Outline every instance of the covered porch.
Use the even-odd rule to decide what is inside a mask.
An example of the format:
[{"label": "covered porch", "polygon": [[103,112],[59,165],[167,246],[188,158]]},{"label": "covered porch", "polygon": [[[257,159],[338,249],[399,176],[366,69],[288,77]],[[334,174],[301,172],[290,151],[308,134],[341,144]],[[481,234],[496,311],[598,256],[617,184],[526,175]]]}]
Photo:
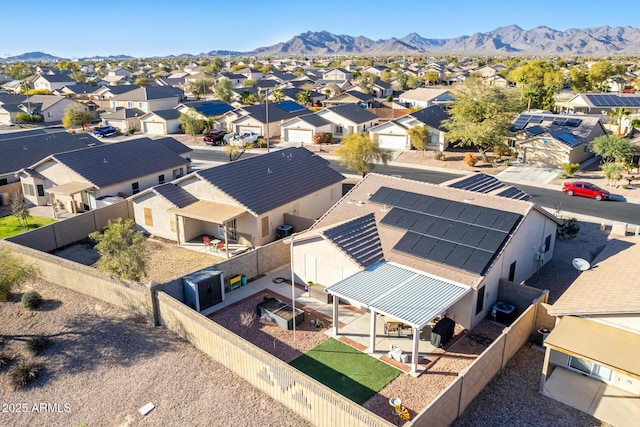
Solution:
[{"label": "covered porch", "polygon": [[169,209],[169,214],[176,214],[176,232],[178,244],[189,249],[208,251],[227,258],[247,250],[249,246],[240,241],[235,225],[235,220],[247,212],[244,208],[236,206],[200,200],[182,208],[174,207]]},{"label": "covered porch", "polygon": [[[431,354],[435,348],[430,342],[431,328],[435,319],[444,316],[450,308],[471,290],[468,286],[434,277],[422,272],[387,262],[382,262],[349,277],[328,288],[327,292],[333,295],[333,334],[346,336],[366,347],[366,352],[373,354],[395,350],[392,345],[411,354],[411,373],[418,373],[421,355]],[[338,307],[340,298],[369,311],[369,316],[363,316],[349,328],[340,329],[340,323]]]},{"label": "covered porch", "polygon": [[95,188],[92,184],[85,182],[71,181],[66,183],[48,188],[47,192],[49,195],[51,205],[54,211],[54,217],[58,218],[58,212],[66,210],[69,213],[73,214],[97,208],[96,207],[95,194]]}]

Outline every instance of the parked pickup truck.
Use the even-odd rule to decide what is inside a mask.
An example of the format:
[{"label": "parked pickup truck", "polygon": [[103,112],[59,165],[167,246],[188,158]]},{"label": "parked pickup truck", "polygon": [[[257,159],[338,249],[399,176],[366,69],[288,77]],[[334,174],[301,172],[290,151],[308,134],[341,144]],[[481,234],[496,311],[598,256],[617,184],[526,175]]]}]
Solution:
[{"label": "parked pickup truck", "polygon": [[118,133],[118,129],[113,126],[103,126],[96,128],[93,132],[94,135],[98,137],[106,137],[117,134]]}]

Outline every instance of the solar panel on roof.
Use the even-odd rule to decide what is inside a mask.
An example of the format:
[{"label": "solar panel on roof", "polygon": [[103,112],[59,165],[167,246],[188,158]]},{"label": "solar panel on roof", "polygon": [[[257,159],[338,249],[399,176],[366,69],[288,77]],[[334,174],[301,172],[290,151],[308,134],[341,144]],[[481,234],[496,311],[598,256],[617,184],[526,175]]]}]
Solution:
[{"label": "solar panel on roof", "polygon": [[395,227],[397,227],[397,224],[403,215],[403,210],[399,209],[393,208],[384,216],[380,222],[383,224]]},{"label": "solar panel on roof", "polygon": [[568,118],[565,124],[565,125],[571,127],[578,127],[580,124],[582,120],[580,119],[570,118],[569,120]]},{"label": "solar panel on roof", "polygon": [[442,214],[443,217],[453,219],[457,219],[457,217],[461,214],[465,207],[464,204],[457,202],[453,202],[448,206]]},{"label": "solar panel on roof", "polygon": [[560,126],[564,125],[567,120],[567,118],[561,117],[555,117],[552,123],[554,125]]},{"label": "solar panel on roof", "polygon": [[466,246],[460,245],[456,245],[447,258],[446,261],[451,266],[459,268],[463,268],[464,265],[475,249]]},{"label": "solar panel on roof", "polygon": [[520,215],[509,212],[501,212],[500,214],[494,222],[492,228],[505,232],[510,232],[520,219]]},{"label": "solar panel on roof", "polygon": [[457,220],[464,223],[473,224],[478,216],[481,214],[481,210],[477,206],[468,204],[465,207],[464,211],[458,216]]},{"label": "solar panel on roof", "polygon": [[532,126],[526,129],[527,132],[534,136],[540,135],[541,134],[545,132],[545,129],[538,125],[534,125],[536,126]]},{"label": "solar panel on roof", "polygon": [[433,224],[437,218],[429,215],[422,215],[419,220],[415,222],[410,230],[418,233],[425,234]]},{"label": "solar panel on roof", "polygon": [[588,94],[590,95],[586,95],[587,99],[595,106],[601,106],[605,105],[600,95],[596,94]]},{"label": "solar panel on roof", "polygon": [[454,242],[459,242],[462,237],[468,232],[469,226],[458,224],[454,225],[456,226],[449,227],[442,237],[443,239]]},{"label": "solar panel on roof", "polygon": [[411,254],[418,256],[422,258],[428,258],[430,253],[438,242],[438,240],[427,236],[422,236],[418,235],[417,237],[418,239],[413,247]]},{"label": "solar panel on roof", "polygon": [[474,226],[470,226],[466,234],[461,238],[460,243],[472,247],[476,247],[481,242],[485,235],[487,231],[487,229],[480,227]]},{"label": "solar panel on roof", "polygon": [[462,268],[468,271],[475,272],[482,275],[485,271],[489,263],[492,259],[494,255],[479,249],[475,249],[471,254],[467,260],[464,264]]},{"label": "solar panel on roof", "polygon": [[505,233],[495,230],[489,230],[484,237],[477,247],[484,250],[494,253],[502,246],[502,244],[508,235]]},{"label": "solar panel on roof", "polygon": [[278,107],[284,110],[289,113],[291,113],[297,111],[303,110],[306,108],[293,101],[284,101],[276,104]]},{"label": "solar panel on roof", "polygon": [[530,196],[519,189],[515,187],[511,186],[512,187],[508,187],[504,190],[497,194],[498,196],[515,199],[518,200],[529,200]]},{"label": "solar panel on roof", "polygon": [[492,226],[496,219],[496,213],[491,210],[489,210],[483,209],[480,215],[476,219],[474,223],[476,225],[483,226],[488,228]]},{"label": "solar panel on roof", "polygon": [[416,202],[419,197],[419,195],[415,193],[405,192],[401,199],[397,202],[396,206],[406,209],[411,209],[411,206]]},{"label": "solar panel on roof", "polygon": [[528,122],[529,123],[540,123],[544,120],[545,116],[534,115],[533,117],[532,115]]},{"label": "solar panel on roof", "polygon": [[375,202],[381,204],[386,204],[386,199],[394,190],[390,188],[386,187],[380,187],[376,192],[376,193],[371,196],[369,200],[371,202]]},{"label": "solar panel on roof", "polygon": [[456,245],[453,243],[445,241],[438,241],[437,243],[429,253],[428,256],[429,259],[436,262],[445,262],[450,254],[454,249]]},{"label": "solar panel on roof", "polygon": [[421,236],[415,233],[407,232],[394,247],[396,250],[411,254],[416,244],[420,239]]},{"label": "solar panel on roof", "polygon": [[444,235],[448,228],[452,226],[453,222],[452,220],[444,218],[437,218],[427,232],[427,234],[436,238],[440,238]]}]

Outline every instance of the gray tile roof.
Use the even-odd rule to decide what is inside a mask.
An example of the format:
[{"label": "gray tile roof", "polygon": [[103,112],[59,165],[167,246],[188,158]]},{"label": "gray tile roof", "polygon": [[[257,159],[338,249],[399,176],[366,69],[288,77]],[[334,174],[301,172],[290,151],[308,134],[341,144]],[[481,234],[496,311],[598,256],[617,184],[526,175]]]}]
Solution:
[{"label": "gray tile roof", "polygon": [[330,125],[332,122],[321,117],[313,113],[312,114],[308,114],[304,115],[298,117],[298,119],[310,124],[316,127],[318,127],[326,125]]},{"label": "gray tile roof", "polygon": [[185,154],[193,151],[191,148],[183,144],[174,138],[172,137],[162,137],[164,138],[155,139],[154,142],[161,144],[172,151],[177,154]]},{"label": "gray tile roof", "polygon": [[378,116],[364,108],[360,107],[355,104],[346,104],[328,108],[331,111],[355,123],[363,123],[378,119]]},{"label": "gray tile roof", "polygon": [[[311,111],[302,106],[291,101],[284,101],[280,103],[269,103],[268,109],[269,121],[271,123],[283,120],[287,120],[302,115],[311,113]],[[266,123],[266,109],[265,104],[261,104],[257,105],[242,107],[242,110],[246,111],[252,118],[262,123]],[[289,110],[292,104],[296,105],[300,108],[292,112],[279,107],[280,104],[286,105]]]},{"label": "gray tile roof", "polygon": [[152,112],[163,119],[168,120],[177,119],[179,118],[181,113],[178,110],[174,109],[167,109],[169,110],[164,110],[154,111]]},{"label": "gray tile roof", "polygon": [[120,94],[115,96],[114,99],[128,101],[145,101],[159,99],[171,98],[176,97],[180,99],[184,96],[184,92],[181,89],[170,86],[156,86],[140,87],[134,86],[135,89]]},{"label": "gray tile roof", "polygon": [[37,130],[17,132],[0,134],[0,174],[6,174],[19,171],[20,169],[29,167],[40,160],[52,154],[89,147],[89,144],[102,145],[102,143],[94,138],[83,134],[71,134],[64,131],[50,132],[39,129]]},{"label": "gray tile roof", "polygon": [[139,177],[150,175],[169,169],[185,166],[188,161],[163,145],[148,138],[141,138],[132,140],[109,144],[91,148],[66,152],[53,155],[54,159],[70,168],[98,188],[134,180]]},{"label": "gray tile roof", "polygon": [[76,82],[75,81],[70,75],[66,74],[58,74],[50,75],[47,74],[39,76],[49,82],[56,83],[72,82]]},{"label": "gray tile roof", "polygon": [[196,175],[209,182],[234,199],[240,204],[256,215],[260,215],[273,209],[299,199],[304,196],[342,181],[344,177],[330,167],[327,161],[302,147],[297,147],[275,151],[265,154],[225,164],[196,172]]},{"label": "gray tile roof", "polygon": [[147,113],[137,108],[127,108],[119,107],[114,111],[110,112],[106,112],[100,115],[101,119],[106,119],[123,120],[129,118],[141,117]]},{"label": "gray tile roof", "polygon": [[439,106],[435,105],[411,113],[410,116],[423,123],[435,129],[446,131],[446,129],[441,125],[443,121],[449,119],[451,116],[447,111]]},{"label": "gray tile roof", "polygon": [[168,201],[170,203],[174,205],[175,207],[182,208],[191,204],[199,200],[196,197],[177,185],[170,183],[165,183],[167,184],[158,185],[152,188],[151,190]]},{"label": "gray tile roof", "polygon": [[321,234],[323,235],[362,268],[366,268],[379,262],[384,261],[384,257],[374,215],[371,213],[366,215],[325,230]]},{"label": "gray tile roof", "polygon": [[5,104],[18,104],[26,100],[26,96],[22,95],[17,95],[2,93],[0,93],[0,105]]},{"label": "gray tile roof", "polygon": [[92,93],[98,89],[98,87],[82,83],[66,85],[63,87],[76,94],[84,94],[84,93],[88,94]]}]

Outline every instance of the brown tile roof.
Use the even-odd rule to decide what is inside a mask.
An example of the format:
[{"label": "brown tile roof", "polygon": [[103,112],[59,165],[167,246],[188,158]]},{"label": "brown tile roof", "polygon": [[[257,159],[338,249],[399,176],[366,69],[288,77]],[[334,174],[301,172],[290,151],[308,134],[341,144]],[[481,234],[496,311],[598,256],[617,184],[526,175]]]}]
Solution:
[{"label": "brown tile roof", "polygon": [[633,236],[611,240],[594,261],[590,269],[581,273],[575,281],[555,303],[548,312],[553,315],[584,315],[632,313],[640,314],[640,266],[638,262],[640,258],[640,237]]},{"label": "brown tile roof", "polygon": [[[368,214],[373,213],[378,224],[386,214],[383,207],[376,203],[369,203],[368,199],[381,187],[390,187],[395,189],[409,191],[455,201],[472,203],[476,205],[519,214],[526,217],[531,210],[536,210],[533,203],[469,191],[444,187],[437,185],[400,178],[370,173],[348,192],[343,198],[312,226],[309,232],[315,234],[317,230],[358,217]],[[475,287],[482,281],[483,276],[442,264],[411,256],[392,249],[404,235],[404,231],[390,227],[377,227],[386,260],[419,270],[453,281]]]}]

